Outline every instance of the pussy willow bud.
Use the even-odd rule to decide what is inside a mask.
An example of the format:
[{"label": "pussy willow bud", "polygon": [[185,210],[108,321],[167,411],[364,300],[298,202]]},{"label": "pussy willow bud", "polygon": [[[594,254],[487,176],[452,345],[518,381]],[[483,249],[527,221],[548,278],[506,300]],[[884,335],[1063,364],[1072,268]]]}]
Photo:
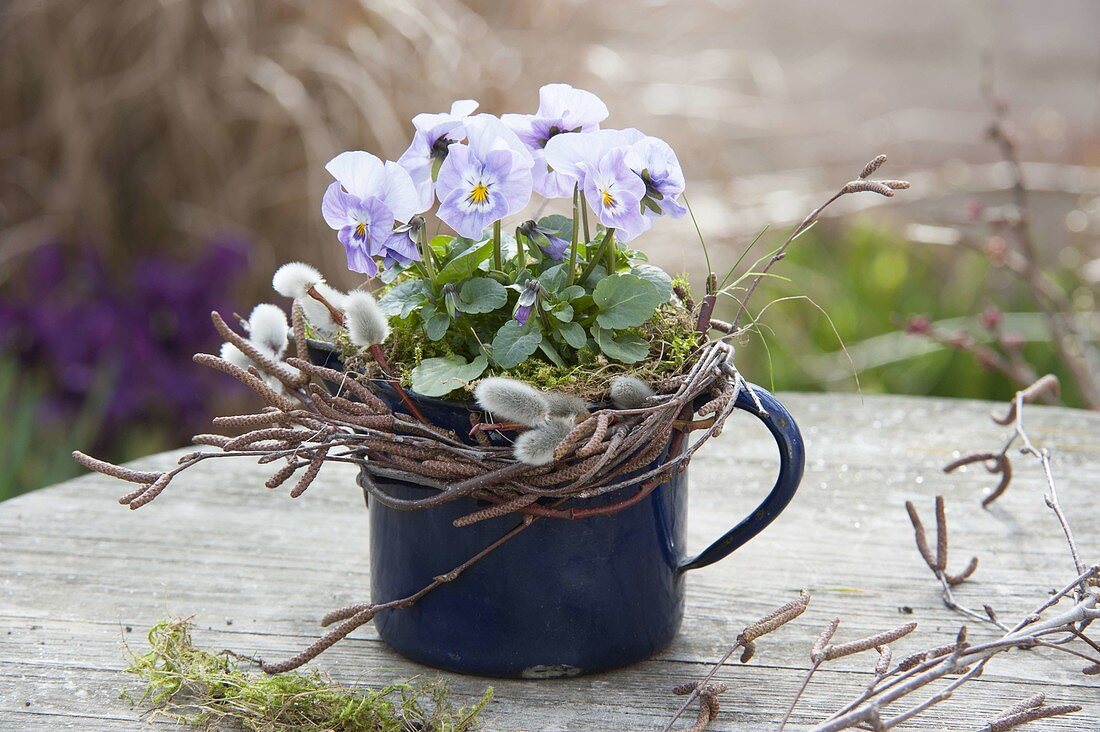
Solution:
[{"label": "pussy willow bud", "polygon": [[526,431],[517,438],[514,447],[514,456],[518,460],[529,465],[537,466],[546,465],[553,461],[555,449],[573,428],[574,424],[572,420],[564,418],[554,418],[536,428]]},{"label": "pussy willow bud", "polygon": [[492,414],[495,419],[516,423],[531,427],[538,426],[545,422],[549,415],[549,406],[543,393],[528,384],[516,380],[499,377],[492,377],[481,380],[474,389],[475,399],[482,409]]}]

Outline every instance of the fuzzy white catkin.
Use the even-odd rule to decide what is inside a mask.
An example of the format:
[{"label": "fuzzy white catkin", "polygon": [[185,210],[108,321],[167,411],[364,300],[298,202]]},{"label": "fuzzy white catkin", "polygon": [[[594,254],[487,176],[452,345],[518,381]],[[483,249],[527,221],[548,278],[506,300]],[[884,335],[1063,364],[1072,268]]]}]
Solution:
[{"label": "fuzzy white catkin", "polygon": [[497,420],[517,423],[525,426],[534,427],[544,423],[549,415],[549,406],[543,393],[528,384],[516,380],[500,377],[491,377],[482,380],[475,386],[474,393],[477,403]]},{"label": "fuzzy white catkin", "polygon": [[389,334],[389,326],[387,318],[372,295],[366,291],[356,290],[347,295],[344,305],[345,319],[350,339],[354,345],[363,348],[379,344],[385,341]]},{"label": "fuzzy white catkin", "polygon": [[554,418],[536,428],[526,431],[517,438],[513,450],[516,459],[529,465],[536,466],[546,465],[553,461],[555,449],[574,427],[574,422],[566,418]]},{"label": "fuzzy white catkin", "polygon": [[272,284],[275,291],[286,297],[294,299],[305,297],[310,288],[325,280],[319,271],[310,265],[300,262],[291,262],[280,266],[273,275]]},{"label": "fuzzy white catkin", "polygon": [[[304,316],[311,326],[322,336],[331,336],[338,327],[327,307],[321,302],[308,294],[295,300],[302,308]],[[346,303],[347,295],[323,282],[315,285],[314,289],[338,310],[343,310]]]},{"label": "fuzzy white catkin", "polygon": [[255,366],[255,363],[244,354],[241,350],[231,343],[226,342],[221,345],[219,356],[224,360],[242,369],[247,371],[249,367]]},{"label": "fuzzy white catkin", "polygon": [[288,344],[288,324],[286,316],[283,310],[277,306],[270,304],[259,304],[253,310],[249,317],[250,340],[255,347],[263,353],[272,357],[276,360],[281,359],[285,352]]},{"label": "fuzzy white catkin", "polygon": [[551,417],[573,417],[580,415],[587,414],[588,410],[587,402],[580,397],[574,395],[556,391],[547,391],[542,394],[548,406],[548,412]]},{"label": "fuzzy white catkin", "polygon": [[654,390],[642,380],[631,376],[618,376],[613,379],[610,385],[610,397],[614,406],[619,409],[637,409],[645,406],[647,399],[655,394]]}]

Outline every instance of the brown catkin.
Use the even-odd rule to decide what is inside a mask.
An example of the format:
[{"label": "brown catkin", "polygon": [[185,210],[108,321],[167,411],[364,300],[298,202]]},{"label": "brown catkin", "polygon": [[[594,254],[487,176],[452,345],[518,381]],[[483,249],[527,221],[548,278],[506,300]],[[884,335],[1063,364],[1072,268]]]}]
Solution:
[{"label": "brown catkin", "polygon": [[304,493],[306,489],[310,486],[319,473],[329,450],[329,446],[322,446],[316,450],[306,470],[290,493],[291,498],[297,498]]},{"label": "brown catkin", "polygon": [[173,476],[172,473],[164,473],[144,491],[134,499],[129,502],[130,509],[134,510],[149,503],[159,495],[169,484]]},{"label": "brown catkin", "polygon": [[806,609],[810,600],[810,594],[805,590],[801,590],[798,598],[782,606],[773,612],[746,627],[738,638],[746,642],[752,641],[778,628],[802,614]]},{"label": "brown catkin", "polygon": [[942,572],[946,570],[948,555],[948,531],[946,519],[944,496],[937,495],[935,499],[935,512],[937,537],[936,560],[935,570]]},{"label": "brown catkin", "polygon": [[887,631],[850,642],[827,647],[824,652],[824,660],[829,661],[834,660],[882,646],[895,641],[907,635],[917,628],[917,623],[909,623]]},{"label": "brown catkin", "polygon": [[841,621],[840,617],[834,617],[828,624],[812,647],[810,657],[813,662],[817,663],[824,658],[824,654]]},{"label": "brown catkin", "polygon": [[865,179],[872,175],[887,161],[887,155],[880,154],[867,163],[864,167],[859,176],[860,179]]},{"label": "brown catkin", "polygon": [[886,197],[891,197],[895,194],[893,190],[880,182],[868,180],[858,180],[847,183],[842,190],[845,194],[864,192],[873,192]]},{"label": "brown catkin", "polygon": [[972,557],[966,568],[961,572],[955,575],[945,575],[945,579],[949,585],[957,585],[962,583],[974,573],[978,567],[979,561],[977,557]]},{"label": "brown catkin", "polygon": [[911,501],[906,501],[905,506],[914,529],[915,539],[918,550],[922,557],[934,572],[938,571],[936,559],[929,546],[925,529],[915,507]]},{"label": "brown catkin", "polygon": [[72,455],[73,459],[86,468],[105,475],[129,482],[145,484],[151,483],[158,479],[162,474],[158,472],[138,471],[95,458],[79,451],[74,451]]},{"label": "brown catkin", "polygon": [[307,463],[295,461],[288,464],[282,467],[277,471],[266,481],[265,486],[269,489],[275,489],[282,485],[287,480],[299,469]]}]

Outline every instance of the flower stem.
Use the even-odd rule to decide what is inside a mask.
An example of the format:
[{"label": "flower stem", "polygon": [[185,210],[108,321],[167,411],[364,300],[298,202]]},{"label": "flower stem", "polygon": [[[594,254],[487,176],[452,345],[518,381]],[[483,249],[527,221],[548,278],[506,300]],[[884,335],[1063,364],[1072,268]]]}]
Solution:
[{"label": "flower stem", "polygon": [[427,278],[434,288],[436,281],[436,274],[434,265],[433,254],[427,238],[426,228],[422,226],[418,234],[420,249],[422,267]]},{"label": "flower stem", "polygon": [[613,235],[614,229],[609,229],[608,234],[605,238],[604,242],[606,261],[606,266],[608,275],[614,274],[617,267],[617,247]]},{"label": "flower stem", "polygon": [[[578,241],[579,231],[577,226],[578,210],[578,199],[581,198],[579,194],[579,186],[575,185],[573,195],[573,217],[572,236],[568,272],[569,270],[568,285],[574,285],[575,279],[578,250]],[[587,220],[585,220],[585,226],[587,230]]]},{"label": "flower stem", "polygon": [[590,238],[587,201],[583,195],[579,196],[580,201],[581,219],[583,223],[584,242],[587,244],[591,237]]},{"label": "flower stem", "polygon": [[580,277],[581,285],[585,282],[600,260],[600,256],[608,246],[613,247],[614,228],[608,228],[597,249],[590,258],[586,267]]},{"label": "flower stem", "polygon": [[496,220],[493,225],[493,246],[494,266],[497,271],[503,271],[501,247],[501,220]]},{"label": "flower stem", "polygon": [[517,227],[515,232],[515,236],[517,247],[517,251],[518,269],[521,271],[525,269],[526,265],[526,253],[521,228]]}]

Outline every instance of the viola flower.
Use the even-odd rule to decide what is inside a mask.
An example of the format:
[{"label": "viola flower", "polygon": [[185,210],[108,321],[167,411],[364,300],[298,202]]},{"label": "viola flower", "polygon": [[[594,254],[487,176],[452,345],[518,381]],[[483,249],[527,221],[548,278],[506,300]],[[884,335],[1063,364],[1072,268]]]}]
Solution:
[{"label": "viola flower", "polygon": [[561,262],[572,243],[568,240],[558,235],[562,232],[540,226],[532,219],[520,225],[520,231],[532,241],[547,258]]},{"label": "viola flower", "polygon": [[529,319],[531,313],[536,304],[540,290],[540,286],[537,280],[531,279],[526,282],[522,291],[518,299],[516,308],[513,315],[514,319],[522,325],[526,325]]},{"label": "viola flower", "polygon": [[433,179],[448,152],[450,144],[461,141],[466,135],[464,126],[467,119],[479,106],[476,100],[459,100],[453,102],[449,113],[424,113],[416,115],[412,120],[416,129],[411,145],[398,159],[398,164],[405,168],[412,178],[421,202],[421,212],[431,207],[433,200]]},{"label": "viola flower", "polygon": [[655,137],[645,136],[631,144],[627,151],[625,158],[627,165],[640,176],[646,187],[646,192],[643,201],[647,214],[659,215],[664,214],[678,219],[687,213],[687,209],[676,200],[686,187],[683,173],[675,153],[667,143]]},{"label": "viola flower", "polygon": [[646,184],[625,162],[626,149],[614,148],[605,155],[595,167],[587,163],[580,163],[585,172],[582,190],[598,221],[607,227],[616,229],[616,234],[620,241],[627,242],[647,230],[651,224],[651,218],[642,215],[641,202],[646,193]]},{"label": "viola flower", "polygon": [[337,180],[327,189],[322,202],[322,214],[329,226],[338,231],[338,239],[345,248],[349,270],[373,276],[379,272],[375,257],[391,260],[409,255],[407,248],[391,239],[395,220],[404,223],[421,210],[419,198],[412,181],[405,169],[393,162],[384,163],[373,155],[360,151],[342,153],[327,164],[326,168]]},{"label": "viola flower", "polygon": [[535,191],[547,198],[570,197],[575,183],[546,164],[545,157],[542,152],[549,140],[558,134],[576,132],[591,132],[599,129],[599,125],[609,114],[607,107],[595,94],[563,84],[549,84],[542,87],[539,93],[540,103],[535,115],[511,114],[502,115],[502,120],[532,152],[535,162],[533,170],[533,186]]},{"label": "viola flower", "polygon": [[[564,133],[555,136],[548,141],[544,151],[546,163],[556,172],[568,180],[570,193],[574,184],[583,184],[587,166],[595,168],[609,151],[616,148],[628,148],[633,140],[645,137],[635,130],[599,130],[587,133]],[[636,133],[636,137],[629,133]]]},{"label": "viola flower", "polygon": [[461,236],[478,240],[487,226],[509,215],[519,212],[529,201],[532,190],[532,157],[515,135],[496,118],[489,115],[478,115],[469,119],[466,124],[468,143],[453,143],[439,171],[436,188],[441,203],[437,215]]}]

